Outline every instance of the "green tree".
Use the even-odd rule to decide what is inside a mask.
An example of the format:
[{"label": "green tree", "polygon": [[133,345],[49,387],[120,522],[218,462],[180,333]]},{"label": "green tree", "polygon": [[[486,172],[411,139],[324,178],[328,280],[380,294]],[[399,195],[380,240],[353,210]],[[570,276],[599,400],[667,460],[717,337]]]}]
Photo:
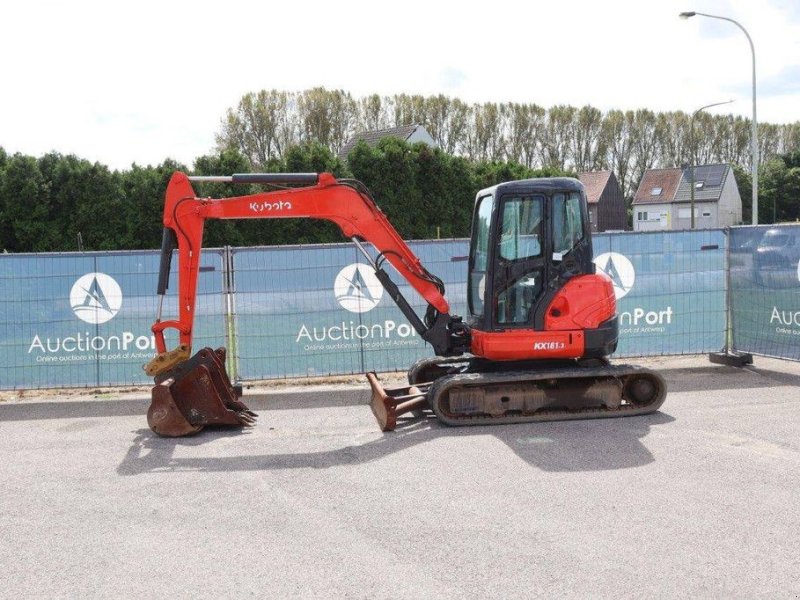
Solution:
[{"label": "green tree", "polygon": [[57,153],[49,153],[38,159],[38,166],[44,180],[44,184],[40,197],[48,206],[48,218],[53,230],[51,237],[51,250],[107,250],[120,248],[125,229],[125,220],[123,210],[123,200],[119,173],[110,171],[106,166],[79,158],[73,155],[63,156]]},{"label": "green tree", "polygon": [[5,217],[10,225],[9,236],[4,245],[7,250],[16,252],[37,251],[48,251],[58,248],[56,241],[60,236],[59,228],[50,223],[50,209],[45,182],[36,159],[32,157],[16,154],[8,159],[0,191],[0,199]]},{"label": "green tree", "polygon": [[300,125],[301,139],[305,142],[318,142],[330,148],[337,153],[353,134],[356,126],[358,105],[349,93],[342,90],[328,90],[323,87],[318,87],[302,92],[297,99],[297,111]]},{"label": "green tree", "polygon": [[[739,193],[741,198],[742,206],[742,222],[746,224],[751,222],[752,208],[752,178],[749,169],[735,163],[732,168]],[[758,211],[761,212],[761,207]]]},{"label": "green tree", "polygon": [[[289,173],[296,173],[309,172],[318,173],[329,172],[338,177],[344,177],[349,175],[346,168],[340,159],[327,147],[317,142],[308,142],[291,148],[286,152],[281,171]],[[339,242],[343,241],[342,234],[337,226],[327,221],[319,220],[282,220],[279,224],[280,228],[273,231],[272,235],[283,244]]]},{"label": "green tree", "polygon": [[[238,246],[249,245],[257,228],[245,221],[211,219],[206,222],[204,229],[204,238],[203,245],[207,247]],[[234,174],[252,172],[248,159],[236,149],[228,148],[214,155],[206,155],[196,159],[194,165],[194,174],[208,176],[216,175],[225,176]],[[197,195],[202,197],[227,198],[253,193],[255,186],[239,184],[219,183],[204,183],[192,185]]]},{"label": "green tree", "polygon": [[566,105],[559,105],[548,109],[542,133],[541,154],[542,152],[541,165],[564,170],[571,157],[571,145],[574,134],[575,120],[577,111],[574,107]]},{"label": "green tree", "polygon": [[264,168],[272,159],[280,159],[287,147],[298,142],[299,130],[295,94],[274,90],[245,94],[240,100],[236,108],[228,110],[221,124],[221,129],[216,137],[218,150],[235,149],[247,157],[251,164],[259,168]]},{"label": "green tree", "polygon": [[580,108],[574,118],[572,142],[572,163],[576,171],[581,172],[597,170],[606,167],[605,154],[605,140],[602,135],[603,117],[602,111],[589,105]]},{"label": "green tree", "polygon": [[6,213],[4,199],[2,195],[2,191],[4,186],[5,175],[5,171],[8,161],[8,156],[4,149],[0,146],[0,252],[8,251],[12,244],[13,234],[11,222]]},{"label": "green tree", "polygon": [[782,155],[762,165],[759,171],[759,222],[765,223],[795,221],[800,219],[800,149],[796,151]]},{"label": "green tree", "polygon": [[387,108],[388,100],[383,99],[377,94],[373,94],[362,98],[357,101],[358,105],[357,111],[358,119],[356,127],[357,131],[374,131],[389,128],[390,124],[388,112]]},{"label": "green tree", "polygon": [[401,140],[394,138],[383,138],[375,148],[369,148],[364,142],[360,142],[351,152],[348,157],[348,164],[355,178],[363,182],[371,191],[390,221],[404,238],[419,238],[418,232],[426,229],[427,214],[422,209],[422,198],[416,185],[417,179],[417,166],[410,146]]},{"label": "green tree", "polygon": [[427,239],[463,237],[469,235],[471,214],[471,204],[476,192],[469,163],[463,158],[453,156],[425,145],[412,146],[412,158],[416,164],[416,186],[421,205],[419,209],[425,217],[414,232],[414,237]]},{"label": "green tree", "polygon": [[120,248],[133,249],[146,249],[159,248],[161,244],[163,226],[162,222],[166,189],[170,178],[175,171],[187,172],[186,167],[172,160],[168,160],[155,167],[151,166],[143,167],[134,164],[131,169],[121,174],[121,186],[124,199],[123,212],[125,219],[125,234],[120,244]]},{"label": "green tree", "polygon": [[402,94],[393,96],[392,100],[394,120],[394,126],[402,126],[426,122],[426,100],[424,96],[420,95],[413,95]]},{"label": "green tree", "polygon": [[532,168],[541,152],[540,148],[542,140],[546,112],[544,108],[534,104],[521,104],[511,103],[504,106],[508,117],[509,129],[506,156],[509,161],[518,162]]}]

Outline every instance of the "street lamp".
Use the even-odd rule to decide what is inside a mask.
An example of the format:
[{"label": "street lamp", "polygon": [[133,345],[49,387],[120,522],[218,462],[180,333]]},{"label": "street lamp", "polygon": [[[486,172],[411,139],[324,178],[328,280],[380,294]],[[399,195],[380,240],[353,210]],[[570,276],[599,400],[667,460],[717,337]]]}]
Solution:
[{"label": "street lamp", "polygon": [[757,127],[756,104],[756,74],[754,45],[750,36],[744,27],[739,23],[733,19],[725,17],[698,12],[691,11],[689,12],[682,12],[678,15],[685,20],[696,15],[728,21],[740,28],[746,36],[750,46],[752,58],[752,127],[751,138],[752,166],[751,170],[752,182],[752,225],[758,225],[758,148]]},{"label": "street lamp", "polygon": [[691,230],[695,229],[695,168],[697,160],[696,153],[696,144],[694,132],[694,121],[696,116],[702,111],[708,108],[728,104],[734,102],[732,100],[715,103],[698,108],[692,115],[690,121],[690,137],[692,149],[692,162],[690,170],[690,195],[691,225]]}]

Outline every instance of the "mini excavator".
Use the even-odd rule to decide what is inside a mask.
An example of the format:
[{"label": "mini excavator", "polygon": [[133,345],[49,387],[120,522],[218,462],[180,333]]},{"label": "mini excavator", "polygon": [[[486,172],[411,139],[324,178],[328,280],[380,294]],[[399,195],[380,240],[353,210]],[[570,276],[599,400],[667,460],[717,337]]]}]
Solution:
[{"label": "mini excavator", "polygon": [[[595,269],[586,199],[582,183],[572,178],[545,178],[506,182],[478,192],[474,207],[468,269],[468,318],[451,314],[442,280],[426,270],[385,216],[361,181],[334,178],[330,173],[240,174],[220,177],[190,176],[176,171],[166,189],[158,291],[158,314],[152,327],[158,354],[143,368],[155,381],[147,421],[153,431],[164,436],[191,435],[207,425],[252,426],[257,416],[242,401],[225,368],[225,349],[204,348],[191,356],[196,293],[205,220],[212,219],[309,218],[334,222],[365,256],[385,290],[436,356],[418,361],[408,371],[408,385],[386,390],[373,372],[366,374],[372,389],[371,408],[383,432],[395,428],[399,414],[433,412],[444,424],[456,426],[633,416],[656,412],[666,398],[666,383],[658,373],[642,367],[609,363],[608,357],[616,350],[618,335],[615,294],[610,279]],[[276,190],[222,199],[196,197],[192,182],[217,182],[270,185]],[[161,320],[173,252],[178,249],[178,319]],[[387,260],[427,303],[425,314],[420,318],[384,268]],[[179,342],[175,349],[166,349],[165,331],[169,329],[177,330]],[[370,243],[378,254],[373,257],[364,244]]]}]

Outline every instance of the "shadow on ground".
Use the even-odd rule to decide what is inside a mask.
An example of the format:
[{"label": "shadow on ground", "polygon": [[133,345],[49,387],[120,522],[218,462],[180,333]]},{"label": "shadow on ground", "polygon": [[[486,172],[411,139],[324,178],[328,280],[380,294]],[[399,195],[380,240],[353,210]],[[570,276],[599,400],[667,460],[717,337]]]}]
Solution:
[{"label": "shadow on ground", "polygon": [[453,428],[442,425],[433,417],[400,421],[397,430],[365,443],[322,451],[282,454],[203,457],[175,457],[175,449],[183,447],[195,447],[233,436],[247,436],[249,432],[204,431],[194,437],[171,439],[159,437],[146,428],[137,431],[131,447],[117,470],[120,475],[129,476],[155,472],[186,471],[216,472],[223,471],[251,471],[285,469],[320,469],[368,463],[438,438],[467,438],[490,434],[501,440],[530,465],[545,471],[588,471],[621,469],[641,466],[653,462],[654,458],[640,440],[650,432],[651,427],[673,422],[674,418],[664,413],[635,417],[527,424]]}]

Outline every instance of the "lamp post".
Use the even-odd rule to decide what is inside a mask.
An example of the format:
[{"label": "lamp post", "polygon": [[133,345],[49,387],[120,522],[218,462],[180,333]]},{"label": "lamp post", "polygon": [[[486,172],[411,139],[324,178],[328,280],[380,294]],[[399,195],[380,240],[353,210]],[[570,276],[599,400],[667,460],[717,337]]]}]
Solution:
[{"label": "lamp post", "polygon": [[692,161],[690,171],[690,199],[691,221],[691,230],[695,229],[695,168],[697,160],[696,153],[696,144],[694,132],[694,121],[696,116],[702,111],[708,108],[728,104],[734,102],[732,100],[715,103],[698,108],[692,115],[690,121],[690,137],[692,149]]},{"label": "lamp post", "polygon": [[696,15],[711,18],[718,19],[730,22],[737,26],[746,36],[750,46],[752,58],[752,108],[751,157],[752,165],[751,169],[752,183],[752,225],[758,225],[758,149],[757,126],[756,103],[756,76],[755,55],[754,46],[751,38],[746,29],[738,22],[733,19],[726,17],[698,12],[690,11],[680,13],[679,16],[684,19],[690,18]]}]

